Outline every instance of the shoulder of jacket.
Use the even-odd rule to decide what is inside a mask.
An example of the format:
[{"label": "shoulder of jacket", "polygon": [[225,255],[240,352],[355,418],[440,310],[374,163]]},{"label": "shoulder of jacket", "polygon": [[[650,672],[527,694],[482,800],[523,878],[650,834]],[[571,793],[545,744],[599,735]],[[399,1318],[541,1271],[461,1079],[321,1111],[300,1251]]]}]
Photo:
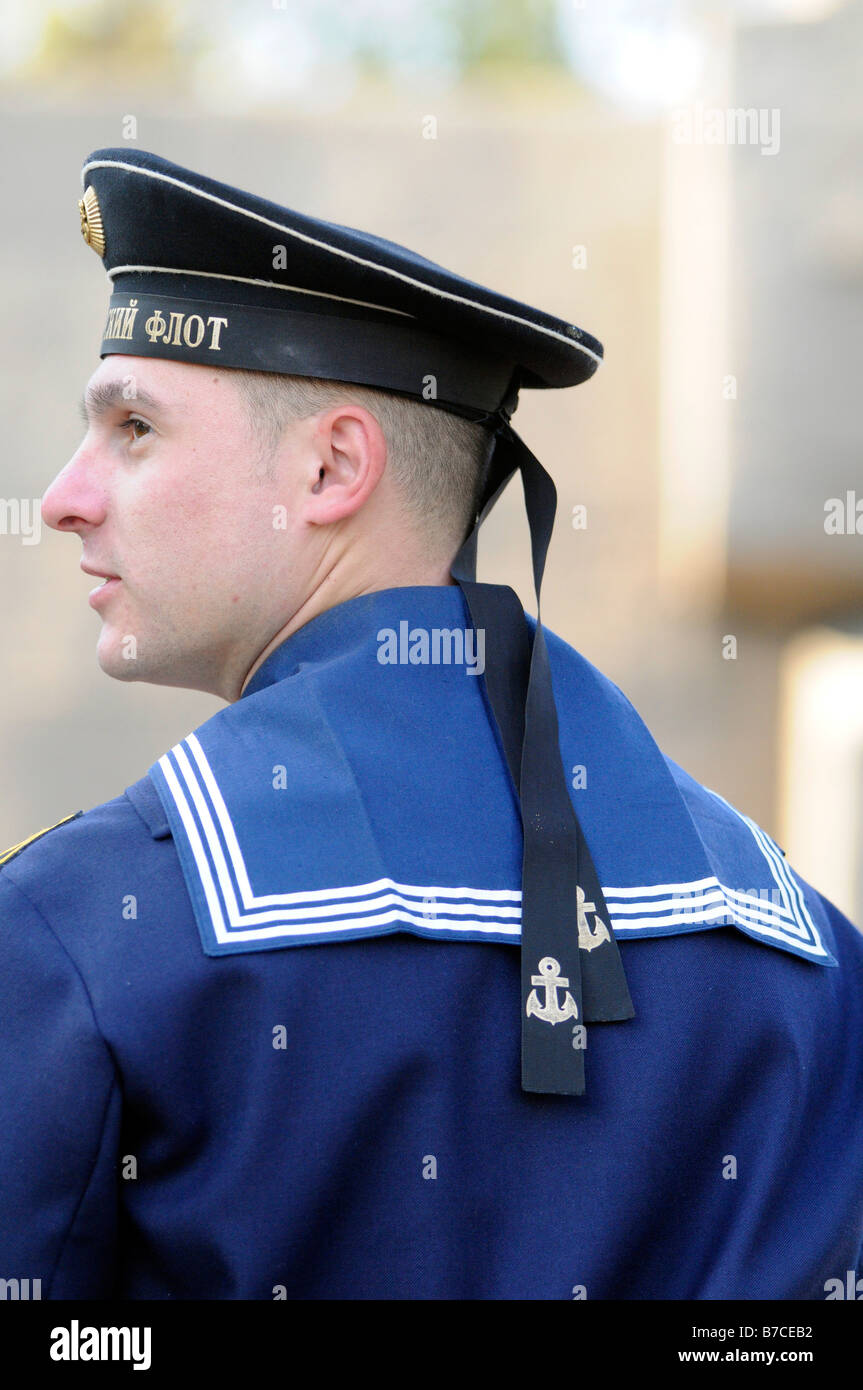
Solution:
[{"label": "shoulder of jacket", "polygon": [[58,821],[28,836],[24,839],[5,850],[0,856],[0,868],[11,862],[27,848],[59,828],[82,816],[84,812],[80,810],[64,817]]},{"label": "shoulder of jacket", "polygon": [[16,871],[22,865],[27,877],[60,868],[71,858],[113,859],[127,847],[137,853],[157,832],[143,812],[140,797],[124,794],[86,810],[79,810],[24,838],[0,855],[0,872],[15,862]]}]

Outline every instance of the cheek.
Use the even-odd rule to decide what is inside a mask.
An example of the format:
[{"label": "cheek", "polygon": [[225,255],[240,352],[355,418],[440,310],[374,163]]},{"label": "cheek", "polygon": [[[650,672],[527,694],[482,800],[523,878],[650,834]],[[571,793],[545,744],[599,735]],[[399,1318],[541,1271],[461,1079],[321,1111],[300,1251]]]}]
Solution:
[{"label": "cheek", "polygon": [[216,476],[200,479],[180,490],[162,485],[154,478],[125,500],[123,532],[118,559],[127,558],[131,579],[153,593],[169,590],[179,599],[182,594],[193,596],[199,608],[228,603],[234,605],[260,587],[262,574],[274,577],[291,545],[291,518],[285,524],[270,493],[252,486],[242,489],[230,488]]},{"label": "cheek", "polygon": [[117,561],[127,572],[131,588],[155,593],[170,587],[198,588],[218,574],[218,563],[209,557],[215,554],[221,515],[211,491],[203,484],[184,488],[169,487],[156,476],[143,476],[116,498],[118,520]]}]

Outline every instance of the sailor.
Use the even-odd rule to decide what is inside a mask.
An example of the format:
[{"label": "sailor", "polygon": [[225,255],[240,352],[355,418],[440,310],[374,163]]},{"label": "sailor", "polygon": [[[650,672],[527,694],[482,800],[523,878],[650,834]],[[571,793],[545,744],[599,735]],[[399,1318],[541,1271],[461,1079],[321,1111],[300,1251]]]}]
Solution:
[{"label": "sailor", "polygon": [[537,600],[554,516],[554,485],[510,424],[520,390],[586,382],[602,360],[600,342],[575,326],[469,282],[387,241],[283,208],[140,151],[103,149],[84,163],[80,229],[112,280],[100,362],[86,388],[87,435],[42,501],[45,522],[82,539],[82,568],[102,580],[89,599],[102,621],[97,658],[107,675],[215,692],[226,704],[112,802],[75,815],[7,852],[0,873],[0,1277],[39,1279],[43,1298],[820,1298],[860,1265],[863,1223],[863,940],[854,925],[796,874],[764,830],[664,757],[626,697],[579,654],[525,613],[510,588],[475,582],[477,526],[515,471],[521,474],[530,524]]}]

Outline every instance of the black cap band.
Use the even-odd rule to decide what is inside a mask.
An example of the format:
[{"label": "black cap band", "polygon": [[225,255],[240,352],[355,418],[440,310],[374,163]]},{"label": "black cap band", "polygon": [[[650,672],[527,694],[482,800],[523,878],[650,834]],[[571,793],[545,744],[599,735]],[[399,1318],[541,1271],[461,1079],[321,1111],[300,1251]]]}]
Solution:
[{"label": "black cap band", "polygon": [[152,294],[116,292],[111,298],[100,351],[101,357],[116,353],[354,383],[408,395],[444,409],[449,405],[481,412],[495,412],[507,396],[513,365],[428,331],[406,316],[363,310],[361,315],[310,312],[294,308],[268,308]]}]

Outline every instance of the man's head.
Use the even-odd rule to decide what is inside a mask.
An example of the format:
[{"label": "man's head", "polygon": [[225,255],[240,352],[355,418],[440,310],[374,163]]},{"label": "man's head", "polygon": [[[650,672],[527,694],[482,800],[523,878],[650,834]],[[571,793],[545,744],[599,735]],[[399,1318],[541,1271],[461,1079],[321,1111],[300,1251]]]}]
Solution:
[{"label": "man's head", "polygon": [[386,587],[451,583],[451,563],[472,519],[493,436],[475,420],[495,421],[495,479],[520,467],[543,531],[553,507],[553,490],[516,435],[503,429],[523,388],[564,387],[589,379],[601,360],[601,344],[573,324],[473,283],[389,240],[295,212],[136,148],[95,151],[82,169],[81,232],[110,277],[111,297],[100,346],[102,361],[90,383],[86,439],[44,497],[45,524],[81,534],[84,568],[113,578],[90,600],[103,619],[98,658],[113,676],[214,691],[232,700],[272,647],[321,611],[359,594]]},{"label": "man's head", "polygon": [[81,535],[85,570],[115,577],[91,599],[103,622],[98,648],[100,666],[115,678],[202,689],[234,700],[259,659],[288,633],[322,610],[365,591],[404,584],[448,583],[450,563],[472,519],[489,446],[487,430],[425,404],[368,388],[133,356],[108,355],[92,375],[85,398],[87,433],[76,453],[45,494],[42,514],[47,525]]}]

